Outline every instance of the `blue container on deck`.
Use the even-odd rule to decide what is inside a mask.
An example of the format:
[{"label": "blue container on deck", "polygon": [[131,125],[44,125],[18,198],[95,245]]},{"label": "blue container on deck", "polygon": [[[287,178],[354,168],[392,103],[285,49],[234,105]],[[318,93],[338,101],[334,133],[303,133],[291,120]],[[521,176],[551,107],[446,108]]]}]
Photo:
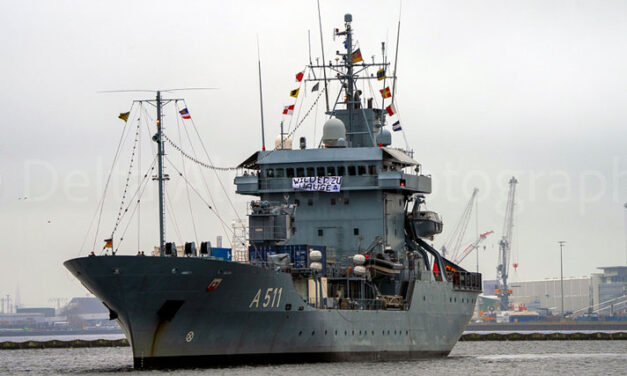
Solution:
[{"label": "blue container on deck", "polygon": [[249,248],[249,261],[253,263],[267,262],[269,253],[270,255],[278,253],[275,246],[254,246],[250,245]]},{"label": "blue container on deck", "polygon": [[232,249],[230,248],[220,248],[212,247],[211,250],[211,256],[226,261],[232,261]]},{"label": "blue container on deck", "polygon": [[290,255],[291,260],[294,269],[303,269],[309,267],[309,252],[312,250],[319,250],[322,254],[322,260],[320,261],[322,265],[322,274],[325,275],[326,271],[326,246],[318,246],[302,244],[296,245],[287,245],[279,246],[279,253],[286,253]]},{"label": "blue container on deck", "polygon": [[322,275],[325,275],[326,271],[326,247],[302,244],[296,245],[264,246],[249,246],[249,259],[251,263],[268,262],[268,255],[279,254],[288,254],[290,257],[290,261],[294,269],[305,269],[309,267],[309,252],[312,250],[319,250],[322,254],[322,260],[320,261],[322,265]]}]

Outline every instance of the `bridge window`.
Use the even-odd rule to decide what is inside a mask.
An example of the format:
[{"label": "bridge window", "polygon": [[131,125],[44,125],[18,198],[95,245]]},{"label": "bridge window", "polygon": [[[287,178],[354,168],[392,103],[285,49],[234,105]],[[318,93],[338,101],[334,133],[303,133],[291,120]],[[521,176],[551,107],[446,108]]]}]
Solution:
[{"label": "bridge window", "polygon": [[335,198],[331,198],[331,205],[336,205],[336,199]]},{"label": "bridge window", "polygon": [[266,169],[266,177],[270,178],[274,177],[274,170],[272,169]]},{"label": "bridge window", "polygon": [[356,174],[356,167],[354,166],[348,166],[348,175],[351,176],[355,176]]},{"label": "bridge window", "polygon": [[305,175],[305,173],[304,168],[300,167],[296,169],[296,176],[299,177],[304,177]]},{"label": "bridge window", "polygon": [[315,168],[313,167],[307,167],[307,175],[305,176],[311,177],[315,176]]},{"label": "bridge window", "polygon": [[322,237],[323,235],[323,229],[318,229],[318,236]]},{"label": "bridge window", "polygon": [[359,228],[354,228],[354,235],[359,235]]},{"label": "bridge window", "polygon": [[340,176],[344,176],[345,174],[345,167],[343,166],[338,166],[337,169],[337,175]]},{"label": "bridge window", "polygon": [[347,205],[349,205],[349,198],[345,198],[344,200],[344,204]]},{"label": "bridge window", "polygon": [[325,168],[323,167],[317,167],[317,175],[315,175],[321,177],[325,176]]},{"label": "bridge window", "polygon": [[275,170],[276,174],[275,174],[277,178],[284,178],[285,176],[285,170],[282,168],[279,168]]},{"label": "bridge window", "polygon": [[359,176],[363,176],[366,175],[366,166],[361,165],[359,166],[358,167],[358,174]]},{"label": "bridge window", "polygon": [[336,175],[335,170],[336,172],[335,167],[331,166],[332,167],[327,167],[327,176],[334,176]]},{"label": "bridge window", "polygon": [[294,169],[292,168],[287,168],[286,170],[286,174],[287,178],[293,178],[295,176],[294,173]]},{"label": "bridge window", "polygon": [[313,206],[313,199],[309,198],[307,202],[308,206]]},{"label": "bridge window", "polygon": [[376,167],[375,165],[370,165],[368,166],[369,172],[370,175],[375,175],[377,174]]},{"label": "bridge window", "polygon": [[300,200],[299,199],[295,199],[294,203],[295,203],[296,206],[299,206],[300,204]]}]

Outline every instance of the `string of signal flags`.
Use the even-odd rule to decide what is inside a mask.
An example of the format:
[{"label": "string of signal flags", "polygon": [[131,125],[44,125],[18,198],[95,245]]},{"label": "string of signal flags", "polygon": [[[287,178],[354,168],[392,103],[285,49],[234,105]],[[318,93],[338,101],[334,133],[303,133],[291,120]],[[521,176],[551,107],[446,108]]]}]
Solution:
[{"label": "string of signal flags", "polygon": [[[293,115],[295,107],[295,103],[286,106],[285,105],[281,114],[289,116]],[[397,111],[393,102],[385,108],[385,109],[389,116],[397,115]],[[353,54],[353,64],[363,61],[362,55],[359,48]],[[380,90],[383,99],[391,98],[392,94],[389,86],[384,87],[386,88]],[[381,68],[376,73],[377,80],[381,81],[387,78],[385,68]],[[299,84],[299,87],[290,91],[290,97],[297,99],[300,92],[301,87]],[[305,74],[305,70],[296,73],[295,78],[296,82],[301,83]],[[402,129],[399,119],[392,124],[393,131],[401,131]],[[319,82],[315,82],[317,83],[312,87],[311,92],[319,91]]]}]

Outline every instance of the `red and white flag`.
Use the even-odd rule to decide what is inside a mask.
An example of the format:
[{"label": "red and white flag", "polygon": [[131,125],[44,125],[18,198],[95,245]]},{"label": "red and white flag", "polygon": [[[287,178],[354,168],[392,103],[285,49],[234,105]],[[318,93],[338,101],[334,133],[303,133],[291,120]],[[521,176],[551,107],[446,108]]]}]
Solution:
[{"label": "red and white flag", "polygon": [[299,71],[296,75],[296,82],[301,82],[304,76],[304,71],[300,72]]},{"label": "red and white flag", "polygon": [[295,105],[288,105],[290,106],[285,106],[283,111],[283,115],[292,115],[294,110]]},{"label": "red and white flag", "polygon": [[395,115],[396,111],[394,104],[390,104],[390,105],[386,107],[386,110],[389,116]]}]

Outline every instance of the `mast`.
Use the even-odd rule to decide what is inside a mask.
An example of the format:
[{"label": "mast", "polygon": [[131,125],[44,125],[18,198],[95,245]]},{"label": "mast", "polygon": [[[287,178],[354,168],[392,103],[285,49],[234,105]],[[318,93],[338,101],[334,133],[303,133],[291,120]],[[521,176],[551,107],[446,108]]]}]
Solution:
[{"label": "mast", "polygon": [[354,103],[354,98],[353,85],[354,85],[353,68],[352,36],[351,21],[352,23],[352,15],[347,13],[344,17],[345,24],[346,28],[346,46],[347,52],[346,56],[347,74],[346,92],[348,97],[346,103],[348,114],[349,119],[348,126],[348,130],[347,134],[352,133],[353,129],[352,130]]},{"label": "mast", "polygon": [[258,60],[259,85],[260,97],[261,127],[262,147],[262,151],[266,151],[265,142],[264,119],[263,108],[262,82],[261,69],[260,53],[259,46],[259,39],[257,38]]},{"label": "mast", "polygon": [[326,110],[327,114],[330,110],[329,105],[329,101],[327,84],[326,67],[324,49],[323,37],[322,30],[321,15],[320,8],[320,4],[319,0],[317,0],[319,27],[321,44],[321,48],[323,67],[323,73],[324,81]]},{"label": "mast", "polygon": [[156,101],[157,117],[157,133],[154,138],[158,145],[158,176],[157,178],[159,186],[159,222],[160,244],[160,256],[165,256],[165,217],[164,194],[164,188],[165,181],[163,171],[164,145],[162,134],[161,92],[157,91]]}]

